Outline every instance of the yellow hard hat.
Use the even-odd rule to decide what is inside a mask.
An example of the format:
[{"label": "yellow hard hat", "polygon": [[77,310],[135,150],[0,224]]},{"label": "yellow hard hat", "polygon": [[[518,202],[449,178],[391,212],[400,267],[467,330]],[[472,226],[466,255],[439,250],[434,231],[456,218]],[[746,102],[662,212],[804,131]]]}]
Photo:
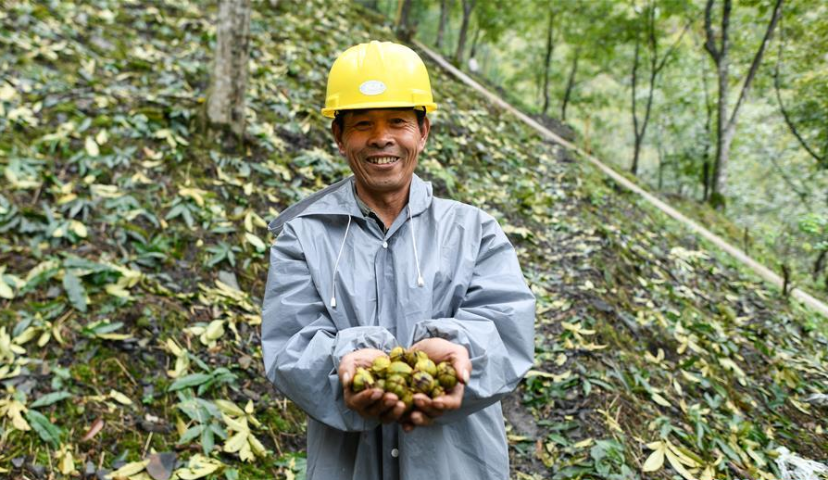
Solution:
[{"label": "yellow hard hat", "polygon": [[436,110],[437,106],[433,101],[428,73],[422,60],[415,52],[406,46],[389,42],[372,41],[351,47],[338,57],[329,71],[325,107],[320,111],[325,117],[334,118],[337,111],[344,110],[404,107],[423,108],[428,112]]}]

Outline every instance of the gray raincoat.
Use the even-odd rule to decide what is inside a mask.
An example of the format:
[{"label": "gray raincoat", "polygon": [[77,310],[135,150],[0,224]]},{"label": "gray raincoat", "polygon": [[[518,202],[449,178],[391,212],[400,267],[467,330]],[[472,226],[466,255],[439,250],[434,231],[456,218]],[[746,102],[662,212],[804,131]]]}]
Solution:
[{"label": "gray raincoat", "polygon": [[[376,222],[361,213],[349,177],[287,209],[269,227],[278,236],[271,248],[270,265],[263,307],[262,343],[266,374],[276,387],[308,414],[308,479],[408,480],[507,479],[509,474],[507,443],[499,399],[514,389],[533,361],[534,297],[525,284],[514,249],[494,218],[477,208],[454,201],[432,197],[431,185],[413,176],[408,204],[385,234]],[[444,338],[468,348],[473,368],[461,408],[436,419],[435,424],[405,434],[398,423],[386,425],[362,417],[346,407],[337,371],[341,357],[362,347],[388,351],[398,344],[406,347],[429,336]]]}]

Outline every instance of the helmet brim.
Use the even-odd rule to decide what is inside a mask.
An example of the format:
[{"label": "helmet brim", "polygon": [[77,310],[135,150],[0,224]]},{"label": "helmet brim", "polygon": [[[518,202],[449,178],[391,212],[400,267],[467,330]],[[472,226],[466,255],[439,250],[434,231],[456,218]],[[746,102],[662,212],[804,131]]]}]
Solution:
[{"label": "helmet brim", "polygon": [[437,103],[428,103],[424,104],[418,103],[413,103],[395,102],[391,101],[389,102],[370,102],[348,105],[347,108],[325,108],[321,109],[321,114],[328,118],[335,118],[337,111],[352,110],[386,109],[391,108],[416,108],[420,107],[425,108],[425,112],[431,112],[437,110]]}]

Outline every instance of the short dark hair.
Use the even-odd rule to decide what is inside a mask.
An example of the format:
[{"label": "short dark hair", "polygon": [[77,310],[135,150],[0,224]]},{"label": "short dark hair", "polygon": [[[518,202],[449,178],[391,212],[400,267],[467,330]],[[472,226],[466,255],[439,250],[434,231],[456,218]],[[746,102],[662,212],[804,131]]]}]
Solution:
[{"label": "short dark hair", "polygon": [[[338,127],[340,131],[344,131],[344,114],[350,111],[355,111],[353,110],[344,110],[340,111],[336,111],[333,121]],[[426,109],[414,108],[417,119],[418,126],[421,131],[424,127],[424,125],[426,114]],[[389,108],[386,110],[407,110],[410,108],[402,107],[400,108]]]}]

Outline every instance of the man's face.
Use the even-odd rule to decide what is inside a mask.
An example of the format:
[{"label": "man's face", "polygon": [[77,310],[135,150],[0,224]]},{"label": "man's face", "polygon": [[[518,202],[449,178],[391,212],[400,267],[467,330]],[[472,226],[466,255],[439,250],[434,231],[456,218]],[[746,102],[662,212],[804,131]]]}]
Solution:
[{"label": "man's face", "polygon": [[374,109],[372,110],[357,110],[345,112],[341,131],[336,121],[331,127],[340,151],[347,159],[356,179],[358,190],[373,194],[402,191],[408,188],[420,153],[424,149],[430,128],[429,119],[425,118],[422,128],[418,125],[416,113],[411,109]]}]

